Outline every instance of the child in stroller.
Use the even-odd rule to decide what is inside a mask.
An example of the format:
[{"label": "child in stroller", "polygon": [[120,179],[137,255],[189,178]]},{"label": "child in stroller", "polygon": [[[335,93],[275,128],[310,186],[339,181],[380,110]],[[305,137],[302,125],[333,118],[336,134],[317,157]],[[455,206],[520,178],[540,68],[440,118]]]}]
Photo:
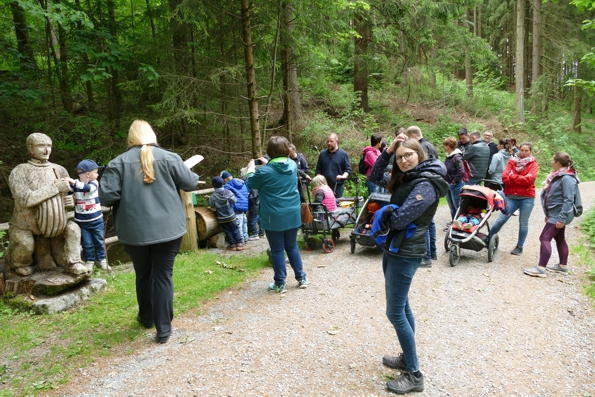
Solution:
[{"label": "child in stroller", "polygon": [[469,206],[464,213],[459,214],[459,215],[453,224],[454,228],[461,230],[469,230],[476,226],[480,224],[483,216],[485,216],[486,211],[476,207]]}]

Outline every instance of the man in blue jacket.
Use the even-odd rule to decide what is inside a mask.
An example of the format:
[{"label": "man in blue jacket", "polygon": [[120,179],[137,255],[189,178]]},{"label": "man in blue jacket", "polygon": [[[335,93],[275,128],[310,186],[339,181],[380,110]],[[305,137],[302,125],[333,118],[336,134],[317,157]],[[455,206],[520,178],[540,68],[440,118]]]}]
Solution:
[{"label": "man in blue jacket", "polygon": [[245,245],[248,241],[248,222],[246,214],[249,208],[249,190],[244,181],[240,179],[234,179],[229,171],[226,170],[221,173],[221,177],[223,178],[225,183],[224,188],[234,193],[237,200],[233,206],[236,216],[236,222],[243,238],[243,242]]}]

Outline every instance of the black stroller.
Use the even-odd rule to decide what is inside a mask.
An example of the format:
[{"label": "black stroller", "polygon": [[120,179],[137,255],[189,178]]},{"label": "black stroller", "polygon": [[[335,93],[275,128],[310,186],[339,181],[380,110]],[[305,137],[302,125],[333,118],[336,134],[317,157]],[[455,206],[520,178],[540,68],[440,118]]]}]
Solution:
[{"label": "black stroller", "polygon": [[457,266],[461,256],[460,249],[468,249],[478,252],[487,247],[488,255],[488,262],[492,262],[498,249],[499,239],[498,234],[489,239],[490,231],[490,226],[488,221],[493,212],[497,210],[505,212],[505,200],[503,196],[500,192],[496,192],[488,188],[476,185],[465,185],[460,192],[460,204],[454,219],[456,220],[461,214],[466,213],[468,208],[472,207],[481,209],[481,220],[478,225],[474,225],[466,229],[459,229],[454,221],[450,226],[445,236],[444,245],[445,250],[449,253],[449,261],[451,266]]}]

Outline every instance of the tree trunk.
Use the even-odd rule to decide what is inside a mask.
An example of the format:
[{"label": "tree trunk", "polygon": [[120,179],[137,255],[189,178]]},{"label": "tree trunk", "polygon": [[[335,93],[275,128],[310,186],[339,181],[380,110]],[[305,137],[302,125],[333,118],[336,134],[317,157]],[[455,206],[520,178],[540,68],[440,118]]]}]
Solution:
[{"label": "tree trunk", "polygon": [[[471,60],[471,56],[469,48],[467,44],[465,52],[465,70],[466,90],[466,94],[468,98],[473,98],[473,78]],[[469,29],[470,13],[469,8],[466,11],[466,25]],[[475,34],[475,29],[471,31]],[[474,15],[476,14],[474,10]]]},{"label": "tree trunk", "polygon": [[[111,85],[110,89],[112,97],[111,103],[113,106],[111,114],[114,125],[114,132],[118,132],[120,123],[122,103],[122,96],[119,85],[119,72],[115,67],[110,67],[112,76],[110,84]],[[112,39],[114,43],[118,43],[117,33],[117,29],[114,6],[114,0],[107,0],[106,4],[108,8],[108,17],[110,34],[112,35]]]},{"label": "tree trunk", "polygon": [[23,9],[16,1],[12,1],[10,4],[12,12],[18,51],[21,55],[20,60],[21,64],[24,68],[38,70],[37,64],[35,60],[33,49],[30,42],[27,23],[25,13]]},{"label": "tree trunk", "polygon": [[[532,46],[532,69],[531,73],[532,83],[537,82],[541,72],[540,68],[541,56],[541,10],[542,0],[533,0],[533,15]],[[535,114],[537,110],[537,97],[532,97],[532,112]],[[545,91],[545,90],[543,86],[540,88],[543,96]]]},{"label": "tree trunk", "polygon": [[581,133],[581,88],[575,85],[574,90],[574,112],[573,127],[573,131],[580,133]]},{"label": "tree trunk", "polygon": [[247,83],[247,89],[251,131],[252,139],[252,154],[253,158],[257,158],[261,157],[261,145],[260,134],[259,117],[258,100],[256,90],[256,84],[254,64],[253,53],[253,46],[251,34],[251,26],[249,4],[248,0],[241,0],[241,7],[242,25],[244,46],[245,64]]},{"label": "tree trunk", "polygon": [[68,69],[66,45],[66,32],[62,25],[58,23],[58,41],[60,48],[59,60],[60,70],[58,74],[62,102],[65,110],[72,115],[73,112],[73,103],[71,90],[68,77]]},{"label": "tree trunk", "polygon": [[355,29],[359,37],[354,38],[354,92],[360,92],[361,97],[360,108],[369,113],[368,94],[368,87],[367,80],[368,76],[366,56],[368,44],[370,39],[370,34],[369,25],[367,21],[360,12],[357,12],[354,20]]},{"label": "tree trunk", "polygon": [[525,0],[517,0],[516,36],[515,83],[517,115],[519,121],[524,122],[524,91],[525,87],[524,76],[524,38]]},{"label": "tree trunk", "polygon": [[299,90],[297,68],[297,64],[292,46],[294,27],[293,18],[293,6],[292,2],[285,3],[284,18],[285,23],[283,64],[284,72],[284,118],[290,138],[294,127],[302,118],[302,108]]}]

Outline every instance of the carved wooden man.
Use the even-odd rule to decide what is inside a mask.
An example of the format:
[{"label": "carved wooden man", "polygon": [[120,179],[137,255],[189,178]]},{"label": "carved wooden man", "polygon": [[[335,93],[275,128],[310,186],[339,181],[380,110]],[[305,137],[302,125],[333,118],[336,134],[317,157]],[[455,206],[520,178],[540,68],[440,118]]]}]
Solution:
[{"label": "carved wooden man", "polygon": [[24,277],[32,273],[36,264],[40,270],[58,270],[56,265],[60,266],[66,271],[74,275],[80,275],[88,272],[80,257],[80,230],[77,224],[68,220],[63,198],[64,194],[69,191],[69,183],[61,179],[69,176],[65,168],[49,161],[53,141],[46,135],[41,133],[32,133],[26,140],[27,148],[32,157],[29,161],[14,168],[9,176],[9,184],[15,203],[14,209],[9,228],[9,243],[6,260],[10,268],[16,273]]}]

